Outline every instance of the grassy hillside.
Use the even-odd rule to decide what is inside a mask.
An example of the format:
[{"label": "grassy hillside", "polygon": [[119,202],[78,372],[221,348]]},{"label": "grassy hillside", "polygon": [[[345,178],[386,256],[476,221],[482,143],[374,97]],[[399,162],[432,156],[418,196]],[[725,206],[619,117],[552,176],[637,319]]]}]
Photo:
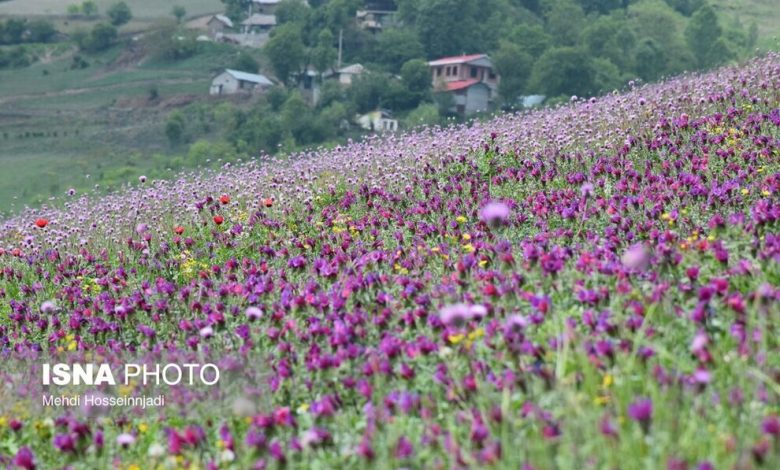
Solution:
[{"label": "grassy hillside", "polygon": [[[188,16],[195,16],[222,11],[224,6],[219,0],[183,0],[177,1],[141,0],[125,0],[135,16],[139,18],[156,19],[163,16],[169,16],[173,5],[181,5],[186,8]],[[82,3],[77,0],[11,0],[0,3],[0,15],[37,16],[48,16],[65,15],[68,5]],[[117,0],[96,0],[101,15]]]},{"label": "grassy hillside", "polygon": [[778,41],[780,33],[780,2],[776,0],[710,0],[710,2],[725,19],[737,20],[747,27],[754,21],[758,27],[759,33],[758,46],[763,49],[780,50],[780,45]]},{"label": "grassy hillside", "polygon": [[[164,120],[171,110],[189,103],[208,100],[208,87],[215,72],[227,65],[235,53],[232,47],[216,44],[204,44],[203,52],[191,58],[173,63],[164,63],[148,57],[144,51],[135,53],[120,46],[97,55],[85,56],[90,65],[83,69],[71,69],[75,50],[58,46],[50,46],[47,59],[24,69],[0,70],[0,163],[13,166],[14,172],[0,172],[0,199],[12,202],[3,208],[4,212],[17,210],[22,203],[41,202],[50,196],[62,193],[72,186],[81,188],[92,186],[87,174],[96,175],[119,181],[124,173],[140,173],[149,168],[166,168],[165,161],[153,159],[150,155],[170,151],[169,144],[163,132]],[[152,100],[152,90],[156,90],[157,98]]]}]

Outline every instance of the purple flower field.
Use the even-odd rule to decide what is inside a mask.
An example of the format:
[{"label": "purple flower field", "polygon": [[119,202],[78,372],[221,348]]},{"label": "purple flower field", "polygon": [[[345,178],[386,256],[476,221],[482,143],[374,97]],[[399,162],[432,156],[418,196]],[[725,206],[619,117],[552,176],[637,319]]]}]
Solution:
[{"label": "purple flower field", "polygon": [[[566,106],[459,127],[427,130],[284,158],[265,158],[213,172],[185,174],[174,182],[142,177],[122,192],[102,198],[70,192],[50,208],[29,209],[0,225],[0,344],[5,361],[17,356],[204,354],[250,357],[264,392],[249,414],[241,402],[232,413],[137,415],[133,413],[96,419],[66,409],[46,419],[21,407],[0,407],[0,465],[12,468],[236,468],[600,468],[642,469],[780,468],[780,55],[769,55],[737,68],[684,76],[595,99],[575,98]],[[21,385],[8,376],[4,393]]]}]

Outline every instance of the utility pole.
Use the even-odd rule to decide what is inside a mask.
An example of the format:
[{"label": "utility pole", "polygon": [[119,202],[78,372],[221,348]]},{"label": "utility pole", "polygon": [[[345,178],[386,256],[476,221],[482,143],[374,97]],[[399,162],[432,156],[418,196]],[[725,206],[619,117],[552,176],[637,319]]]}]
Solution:
[{"label": "utility pole", "polygon": [[341,70],[342,64],[342,56],[343,36],[343,28],[339,30],[339,37],[338,54],[337,69]]}]

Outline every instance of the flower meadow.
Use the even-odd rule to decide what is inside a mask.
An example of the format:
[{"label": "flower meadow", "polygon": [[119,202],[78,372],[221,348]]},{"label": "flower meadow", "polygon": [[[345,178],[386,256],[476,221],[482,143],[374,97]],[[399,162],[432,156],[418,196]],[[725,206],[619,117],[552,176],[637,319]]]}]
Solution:
[{"label": "flower meadow", "polygon": [[[771,54],[742,65],[640,86],[599,98],[576,98],[565,106],[456,127],[427,129],[284,158],[266,158],[165,181],[143,178],[116,194],[100,198],[71,191],[52,207],[27,210],[0,225],[0,342],[5,361],[17,356],[201,354],[251,359],[262,393],[252,406],[241,398],[233,408],[186,414],[195,399],[183,395],[159,414],[126,413],[94,418],[66,408],[45,419],[23,407],[5,408],[0,419],[0,456],[9,468],[524,468],[652,468],[691,469],[780,467],[780,266],[780,56]],[[21,386],[8,375],[4,393]]]}]

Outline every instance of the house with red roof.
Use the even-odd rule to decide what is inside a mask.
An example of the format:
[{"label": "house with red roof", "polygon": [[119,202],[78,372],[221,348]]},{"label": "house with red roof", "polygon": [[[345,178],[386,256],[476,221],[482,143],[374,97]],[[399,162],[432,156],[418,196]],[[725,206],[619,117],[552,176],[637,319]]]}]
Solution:
[{"label": "house with red roof", "polygon": [[471,115],[477,112],[487,111],[496,94],[500,78],[494,71],[492,62],[486,54],[471,54],[438,59],[428,63],[431,69],[433,89],[438,93],[448,93],[452,95],[453,105],[451,111],[464,115]]}]

